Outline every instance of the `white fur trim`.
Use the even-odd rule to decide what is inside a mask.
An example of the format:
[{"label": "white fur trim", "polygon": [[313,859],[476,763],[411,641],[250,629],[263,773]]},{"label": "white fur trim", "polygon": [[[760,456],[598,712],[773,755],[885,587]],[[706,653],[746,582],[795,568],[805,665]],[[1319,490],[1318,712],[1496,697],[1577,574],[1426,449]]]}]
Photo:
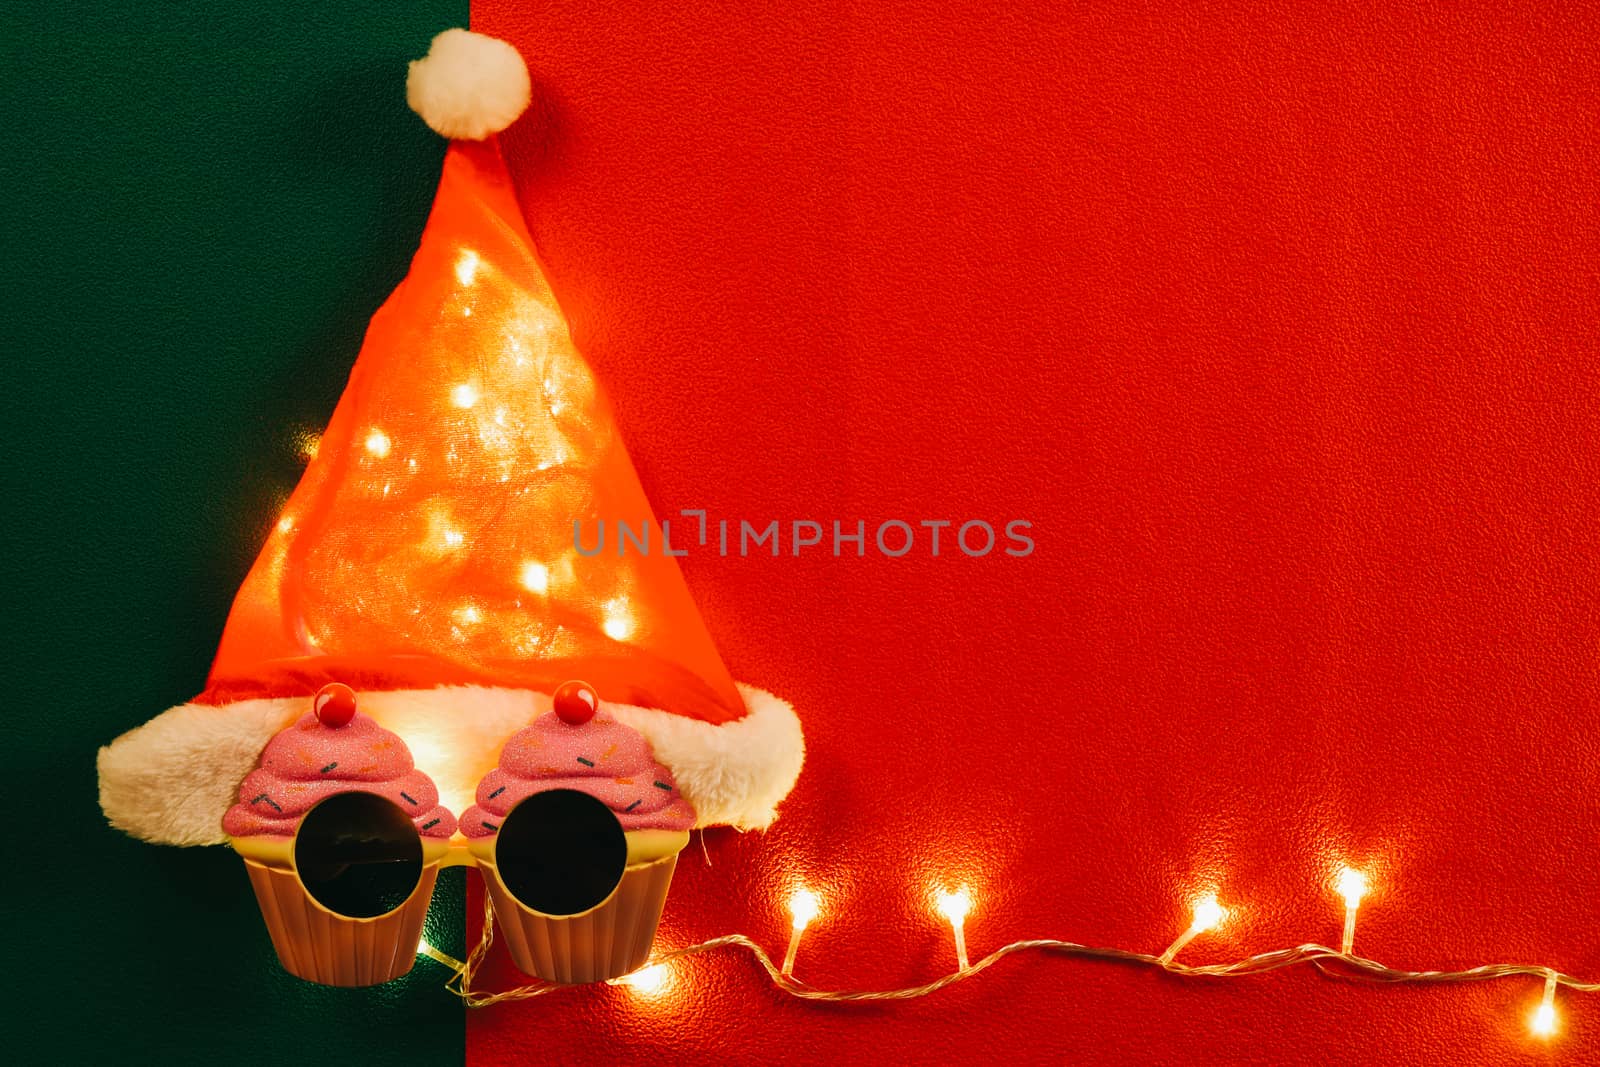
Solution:
[{"label": "white fur trim", "polygon": [[527,109],[531,96],[531,84],[526,64],[515,48],[506,41],[461,29],[449,29],[434,37],[427,57],[409,63],[407,83],[407,102],[435,131],[448,138],[483,139],[506,128]]},{"label": "white fur trim", "polygon": [[271,737],[291,722],[295,713],[286,700],[247,700],[223,708],[191,704],[179,705],[100,749],[97,760],[100,806],[112,825],[132,835],[155,842],[178,845],[216,844],[224,840],[220,825],[221,816],[235,800],[237,789]]},{"label": "white fur trim", "polygon": [[795,785],[804,760],[804,743],[799,721],[790,705],[770,693],[740,683],[739,688],[748,712],[744,718],[718,725],[663,711],[622,705],[607,705],[617,719],[639,731],[650,743],[658,760],[672,771],[679,788],[697,812],[697,826],[729,825],[742,830],[763,829],[777,817],[776,806]]},{"label": "white fur trim", "polygon": [[[111,824],[134,836],[157,843],[180,845],[222,844],[221,818],[272,736],[310,708],[308,698],[251,699],[220,707],[184,703],[118,738],[99,752],[100,803]],[[657,710],[606,703],[604,708],[645,736],[697,813],[699,825],[731,825],[741,829],[763,829],[776,817],[776,806],[793,787],[803,763],[804,745],[798,720],[789,704],[761,689],[740,684],[748,715],[718,726]],[[359,710],[404,739],[417,766],[436,781],[444,805],[458,815],[472,802],[478,780],[496,765],[505,738],[552,706],[549,694],[506,688],[444,687],[435,689],[359,693]]]}]

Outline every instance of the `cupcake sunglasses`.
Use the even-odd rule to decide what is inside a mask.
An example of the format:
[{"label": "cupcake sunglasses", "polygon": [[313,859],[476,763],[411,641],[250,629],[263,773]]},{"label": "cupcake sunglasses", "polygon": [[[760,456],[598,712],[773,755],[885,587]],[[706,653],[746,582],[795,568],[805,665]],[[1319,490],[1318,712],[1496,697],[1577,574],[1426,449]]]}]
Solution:
[{"label": "cupcake sunglasses", "polygon": [[505,817],[496,836],[470,849],[422,838],[408,813],[384,797],[358,790],[332,795],[311,808],[298,827],[284,865],[244,859],[275,949],[284,968],[301,979],[336,986],[368,986],[399,978],[412,968],[439,869],[450,865],[478,866],[514,963],[524,972],[553,982],[580,983],[619,977],[646,963],[677,854],[630,865],[623,825],[605,804],[587,793],[560,788],[530,794]]}]

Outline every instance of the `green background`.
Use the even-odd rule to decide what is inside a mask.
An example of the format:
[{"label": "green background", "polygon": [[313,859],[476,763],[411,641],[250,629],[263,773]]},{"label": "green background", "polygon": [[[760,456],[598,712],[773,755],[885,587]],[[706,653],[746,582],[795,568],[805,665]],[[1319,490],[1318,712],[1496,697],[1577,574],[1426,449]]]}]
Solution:
[{"label": "green background", "polygon": [[[407,978],[374,991],[331,990],[292,979],[279,969],[239,860],[224,848],[176,849],[141,844],[107,827],[96,804],[96,747],[200,690],[232,596],[299,471],[294,433],[319,429],[333,409],[371,313],[403,274],[424,220],[445,146],[404,105],[404,69],[440,28],[467,24],[466,2],[206,5],[119,3],[11,6],[1,79],[12,122],[3,167],[5,426],[9,457],[4,584],[15,682],[2,750],[13,862],[6,875],[9,1055],[13,1062],[460,1062],[464,1011],[441,987],[448,972],[426,959]],[[459,868],[445,873],[430,916],[430,938],[460,953],[463,883]]]}]

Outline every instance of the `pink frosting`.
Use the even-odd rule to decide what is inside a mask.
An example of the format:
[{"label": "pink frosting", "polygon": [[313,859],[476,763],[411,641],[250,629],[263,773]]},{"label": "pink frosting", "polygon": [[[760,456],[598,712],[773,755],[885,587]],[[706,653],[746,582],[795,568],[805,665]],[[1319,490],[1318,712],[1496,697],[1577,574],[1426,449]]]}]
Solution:
[{"label": "pink frosting", "polygon": [[500,757],[500,765],[479,782],[475,804],[461,816],[461,832],[468,837],[487,837],[496,832],[505,816],[520,802],[532,793],[567,788],[590,794],[609,806],[625,830],[687,830],[695,824],[695,812],[679,792],[670,771],[657,762],[645,737],[601,711],[583,725],[569,725],[552,712],[541,716],[506,741]]},{"label": "pink frosting", "polygon": [[338,793],[367,792],[389,799],[411,816],[421,836],[446,838],[456,830],[456,819],[440,804],[437,790],[430,777],[415,768],[409,749],[399,737],[358,712],[343,728],[324,725],[310,712],[269,741],[256,768],[242,781],[238,802],[223,816],[223,831],[231,836],[270,835],[293,836],[302,817],[319,802]]}]

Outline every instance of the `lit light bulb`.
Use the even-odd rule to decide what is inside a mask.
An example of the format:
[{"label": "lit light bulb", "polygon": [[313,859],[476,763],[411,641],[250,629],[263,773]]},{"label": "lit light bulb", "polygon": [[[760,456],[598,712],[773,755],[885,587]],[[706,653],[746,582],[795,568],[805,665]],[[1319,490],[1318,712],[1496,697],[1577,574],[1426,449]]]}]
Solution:
[{"label": "lit light bulb", "polygon": [[802,931],[820,912],[820,901],[816,894],[807,888],[799,888],[791,896],[789,902],[793,928]]},{"label": "lit light bulb", "polygon": [[612,639],[619,641],[625,640],[632,635],[634,628],[633,620],[627,611],[626,598],[616,598],[605,603],[606,616],[602,625],[603,632]]},{"label": "lit light bulb", "polygon": [[971,891],[964,885],[954,892],[938,891],[935,897],[935,909],[951,923],[957,953],[959,970],[963,972],[969,969],[969,962],[964,936],[964,919],[970,913],[973,901]]},{"label": "lit light bulb", "polygon": [[455,268],[455,272],[459,283],[465,286],[473,283],[480,260],[478,255],[474,250],[464,249],[458,259]]},{"label": "lit light bulb", "polygon": [[294,524],[291,516],[284,516],[277,521],[276,528],[279,532],[286,533],[292,530]]},{"label": "lit light bulb", "polygon": [[1206,894],[1195,905],[1193,922],[1190,928],[1196,934],[1207,931],[1217,926],[1226,918],[1227,912],[1219,903],[1215,894]]},{"label": "lit light bulb", "polygon": [[459,547],[464,541],[464,535],[461,531],[453,529],[446,529],[443,533],[443,540],[446,546],[452,548]]},{"label": "lit light bulb", "polygon": [[940,892],[936,900],[936,908],[949,922],[958,924],[963,922],[966,915],[970,913],[972,903],[969,890],[964,886],[955,892]]},{"label": "lit light bulb", "polygon": [[458,625],[465,626],[475,625],[483,620],[482,612],[476,605],[469,602],[458,608],[454,614],[454,618]]},{"label": "lit light bulb", "polygon": [[521,584],[530,591],[542,595],[548,593],[549,581],[549,568],[542,563],[534,561],[526,561],[522,566],[520,574]]},{"label": "lit light bulb", "polygon": [[373,456],[380,459],[387,457],[391,450],[391,439],[379,429],[372,429],[365,440],[365,448]]},{"label": "lit light bulb", "polygon": [[610,980],[612,984],[625,985],[636,992],[649,996],[659,995],[669,987],[671,979],[671,971],[666,963],[657,963],[648,965],[619,978]]},{"label": "lit light bulb", "polygon": [[1357,908],[1362,897],[1367,893],[1368,888],[1365,876],[1360,872],[1345,866],[1340,870],[1336,886],[1338,893],[1345,898],[1347,908],[1353,909]]},{"label": "lit light bulb", "polygon": [[792,974],[798,947],[802,934],[809,923],[816,918],[820,911],[820,901],[816,894],[807,888],[801,886],[791,894],[788,903],[792,921],[791,935],[780,973],[786,977]]},{"label": "lit light bulb", "polygon": [[1219,903],[1215,893],[1208,893],[1195,902],[1192,922],[1188,928],[1158,959],[1163,966],[1168,966],[1179,952],[1200,934],[1214,928],[1226,919],[1228,912]]},{"label": "lit light bulb", "polygon": [[479,399],[479,395],[475,386],[470,383],[462,383],[453,387],[451,391],[451,398],[456,407],[466,409],[473,407]]},{"label": "lit light bulb", "polygon": [[1557,1029],[1558,1020],[1554,1005],[1554,999],[1557,983],[1556,975],[1552,973],[1547,976],[1541,1002],[1530,1018],[1529,1025],[1532,1034],[1542,1038],[1548,1038],[1554,1035]]},{"label": "lit light bulb", "polygon": [[1341,946],[1341,953],[1349,956],[1352,952],[1355,921],[1360,902],[1368,890],[1365,876],[1360,872],[1345,866],[1339,873],[1336,885],[1337,892],[1344,898],[1346,907]]}]

